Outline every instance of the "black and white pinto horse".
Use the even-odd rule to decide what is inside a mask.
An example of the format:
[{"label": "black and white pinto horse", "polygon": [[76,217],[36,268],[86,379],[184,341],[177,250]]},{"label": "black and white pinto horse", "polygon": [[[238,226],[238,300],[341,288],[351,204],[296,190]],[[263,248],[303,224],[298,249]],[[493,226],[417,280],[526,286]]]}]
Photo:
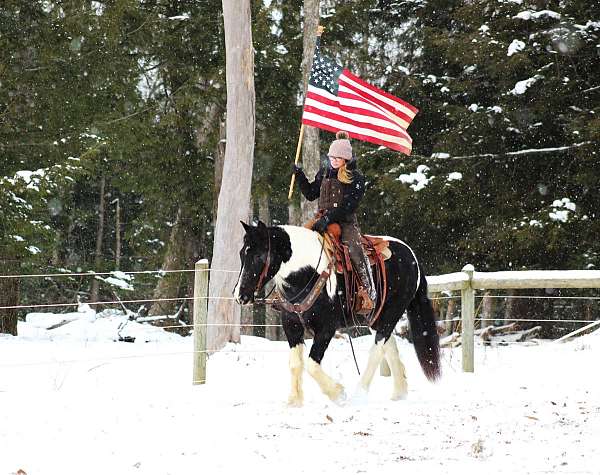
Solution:
[{"label": "black and white pinto horse", "polygon": [[[398,239],[385,237],[390,241],[391,258],[385,261],[387,276],[387,291],[385,304],[379,317],[371,328],[375,331],[375,342],[370,351],[367,366],[361,376],[357,390],[359,398],[365,397],[377,368],[385,357],[393,377],[392,400],[404,399],[408,390],[405,372],[392,332],[406,309],[408,315],[414,347],[423,372],[429,380],[434,381],[441,375],[439,342],[433,310],[427,295],[427,283],[423,271],[410,247]],[[240,251],[241,271],[233,293],[237,302],[243,305],[253,303],[256,294],[269,280],[274,279],[277,290],[283,298],[293,303],[301,302],[311,290],[320,273],[329,267],[329,260],[323,249],[319,234],[306,228],[289,225],[270,227],[259,221],[257,227],[243,223],[246,232],[242,249]],[[348,327],[342,304],[345,299],[344,279],[339,278],[333,270],[313,306],[300,317],[295,313],[282,310],[282,325],[291,350],[289,364],[291,375],[291,389],[288,405],[300,407],[303,403],[302,377],[304,366],[304,325],[315,334],[307,364],[308,373],[314,378],[324,393],[334,402],[341,403],[346,398],[343,386],[325,373],[320,365],[324,354],[337,329]]]}]

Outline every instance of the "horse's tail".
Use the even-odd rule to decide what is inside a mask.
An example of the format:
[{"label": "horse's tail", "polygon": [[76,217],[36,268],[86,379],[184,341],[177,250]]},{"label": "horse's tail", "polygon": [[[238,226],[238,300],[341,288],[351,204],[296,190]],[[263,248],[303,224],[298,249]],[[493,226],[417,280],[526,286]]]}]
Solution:
[{"label": "horse's tail", "polygon": [[417,356],[422,369],[427,378],[433,382],[439,379],[441,375],[440,350],[439,340],[433,308],[428,296],[426,278],[421,268],[419,286],[415,295],[408,307],[407,311],[413,342]]}]

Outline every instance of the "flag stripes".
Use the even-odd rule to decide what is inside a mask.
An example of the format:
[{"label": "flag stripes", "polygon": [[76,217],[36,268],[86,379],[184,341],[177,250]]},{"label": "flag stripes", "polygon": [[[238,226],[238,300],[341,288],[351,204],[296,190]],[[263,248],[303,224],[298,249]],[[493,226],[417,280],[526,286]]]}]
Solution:
[{"label": "flag stripes", "polygon": [[409,155],[412,150],[412,139],[406,130],[419,110],[415,107],[371,85],[344,69],[337,78],[337,88],[324,87],[322,80],[309,82],[302,118],[302,123],[334,132],[346,130],[352,138],[378,144]]}]

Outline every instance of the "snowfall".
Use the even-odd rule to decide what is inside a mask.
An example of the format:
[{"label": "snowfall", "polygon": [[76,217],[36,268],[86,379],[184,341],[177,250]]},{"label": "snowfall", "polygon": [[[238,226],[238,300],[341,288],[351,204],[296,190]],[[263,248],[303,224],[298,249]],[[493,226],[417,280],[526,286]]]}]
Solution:
[{"label": "snowfall", "polygon": [[[165,475],[245,473],[276,474],[497,474],[535,473],[600,474],[600,330],[562,343],[544,340],[488,346],[476,342],[475,373],[462,373],[460,348],[443,349],[443,377],[437,385],[428,382],[420,370],[411,344],[396,336],[407,371],[409,390],[407,400],[390,401],[391,379],[376,375],[367,400],[351,400],[339,407],[325,398],[307,373],[304,378],[305,404],[301,409],[286,407],[289,384],[287,343],[247,336],[209,357],[206,385],[192,385],[193,338],[178,336],[147,324],[139,324],[116,312],[89,310],[67,314],[30,314],[18,327],[19,336],[0,335],[0,474],[158,474]],[[324,370],[344,384],[350,396],[359,379],[348,340],[336,337],[323,360]],[[353,340],[360,368],[364,367],[373,337],[367,335]],[[134,342],[118,341],[119,337],[134,337]]]}]

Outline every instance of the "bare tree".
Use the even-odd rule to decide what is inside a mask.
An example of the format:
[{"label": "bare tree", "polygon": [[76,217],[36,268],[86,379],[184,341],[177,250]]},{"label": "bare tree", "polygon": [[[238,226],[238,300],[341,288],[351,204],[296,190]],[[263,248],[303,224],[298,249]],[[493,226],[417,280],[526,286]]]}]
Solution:
[{"label": "bare tree", "polygon": [[235,272],[222,272],[239,269],[238,249],[242,246],[243,229],[238,221],[247,219],[249,212],[255,133],[255,119],[254,64],[251,25],[250,0],[223,0],[226,60],[227,100],[226,135],[227,139],[222,181],[219,195],[217,216],[214,239],[209,289],[209,307],[207,337],[207,347],[211,350],[220,349],[227,341],[240,342],[240,307],[231,299],[237,276]]},{"label": "bare tree", "polygon": [[[148,314],[153,316],[174,314],[178,302],[164,299],[177,298],[181,282],[181,275],[177,273],[167,273],[158,281],[153,294],[153,303]],[[183,217],[183,210],[180,205],[177,210],[176,217],[170,235],[167,250],[163,259],[163,263],[161,269],[165,271],[172,271],[181,268],[182,264],[182,256],[184,247],[183,230],[185,223]]]},{"label": "bare tree", "polygon": [[[100,192],[98,210],[98,225],[96,239],[94,266],[94,271],[99,273],[102,260],[102,251],[104,231],[105,203],[105,195],[106,177],[103,172],[101,179],[100,186]],[[94,303],[98,301],[99,289],[99,281],[95,277],[92,282],[90,300],[90,302]]]},{"label": "bare tree", "polygon": [[[171,230],[167,250],[164,256],[161,270],[170,271],[192,267],[198,254],[199,238],[192,228],[192,219],[189,208],[180,204],[177,209],[174,224]],[[175,299],[181,296],[183,289],[188,288],[192,290],[193,276],[174,272],[166,274],[158,281],[153,294],[153,302],[148,314],[152,316],[165,315],[174,315],[182,302],[167,299]],[[198,149],[206,147],[209,142],[211,131],[215,129],[220,118],[221,111],[216,102],[209,102],[206,106],[199,123],[196,128],[196,137],[195,144]],[[193,302],[190,306],[190,316],[193,306]],[[179,154],[183,155],[183,151],[180,150]],[[193,295],[188,291],[187,295]]]},{"label": "bare tree", "polygon": [[[0,307],[19,306],[20,294],[20,279],[14,278],[0,278]],[[18,319],[17,309],[0,309],[0,334],[5,333],[16,336]],[[0,259],[0,264],[5,274],[19,274],[20,265],[18,260]]]},{"label": "bare tree", "polygon": [[[302,65],[304,98],[306,95],[309,77],[312,66],[314,51],[316,46],[317,34],[317,28],[319,24],[319,20],[320,0],[304,0],[303,55]],[[305,172],[308,178],[312,179],[318,170],[320,165],[320,153],[319,130],[314,127],[305,125],[302,154],[302,161]],[[316,211],[316,201],[310,202],[301,196],[301,216],[302,222],[306,222],[312,218]]]}]

